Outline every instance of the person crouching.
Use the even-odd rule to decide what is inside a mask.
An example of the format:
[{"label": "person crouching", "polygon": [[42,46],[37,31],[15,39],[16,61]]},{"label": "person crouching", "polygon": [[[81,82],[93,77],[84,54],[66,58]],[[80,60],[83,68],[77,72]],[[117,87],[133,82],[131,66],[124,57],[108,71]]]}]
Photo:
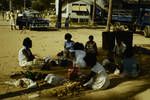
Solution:
[{"label": "person crouching", "polygon": [[91,71],[89,75],[87,75],[87,76],[84,83],[83,84],[84,87],[88,87],[93,89],[94,90],[99,90],[108,88],[108,87],[110,83],[110,81],[106,72],[102,65],[98,62],[97,63],[97,59],[95,55],[91,54],[87,54],[84,60],[85,60],[85,61],[87,65],[87,66],[91,67]]}]

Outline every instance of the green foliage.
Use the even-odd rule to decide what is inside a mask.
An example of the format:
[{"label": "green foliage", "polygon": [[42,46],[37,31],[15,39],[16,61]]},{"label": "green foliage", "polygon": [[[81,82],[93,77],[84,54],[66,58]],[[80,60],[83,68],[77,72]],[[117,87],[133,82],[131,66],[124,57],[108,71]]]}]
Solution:
[{"label": "green foliage", "polygon": [[9,8],[8,2],[9,4],[8,0],[0,0],[0,10],[8,10]]},{"label": "green foliage", "polygon": [[[26,8],[31,8],[31,7],[36,10],[41,11],[50,9],[50,3],[55,3],[55,0],[25,0],[26,2],[25,1],[26,5]],[[12,0],[12,9],[23,9],[24,7],[24,0]],[[0,0],[0,11],[1,9],[8,10],[9,10],[9,1],[11,0]],[[70,2],[77,1],[79,0],[68,0],[69,3]],[[62,0],[63,3],[67,1],[67,0]]]},{"label": "green foliage", "polygon": [[[11,0],[13,1],[13,5],[15,8],[16,9],[22,9],[24,6],[24,0]],[[31,6],[31,0],[25,0],[25,2],[26,6],[25,4],[26,8],[32,7]]]},{"label": "green foliage", "polygon": [[32,2],[32,8],[39,11],[42,11],[50,8],[50,6],[51,0],[36,0]]},{"label": "green foliage", "polygon": [[[12,1],[12,9],[16,10],[17,9],[22,9],[24,6],[24,0],[12,0],[10,1]],[[10,0],[6,0],[0,0],[0,5],[1,3],[0,9],[7,10],[9,10],[9,2]],[[26,6],[27,8],[31,7],[31,1],[33,0],[25,0]]]}]

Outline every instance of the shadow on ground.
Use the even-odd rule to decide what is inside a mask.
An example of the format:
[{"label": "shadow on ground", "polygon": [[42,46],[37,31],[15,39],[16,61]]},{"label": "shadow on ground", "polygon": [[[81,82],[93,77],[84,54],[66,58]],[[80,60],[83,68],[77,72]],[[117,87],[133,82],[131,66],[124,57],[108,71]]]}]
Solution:
[{"label": "shadow on ground", "polygon": [[[121,100],[133,99],[134,96],[150,88],[150,60],[149,62],[150,56],[150,50],[140,47],[138,47],[135,49],[136,57],[141,59],[138,59],[140,63],[141,71],[140,76],[136,78],[123,78],[116,76],[110,75],[111,83],[111,84],[108,89],[100,91],[91,91],[93,90],[87,91],[81,91],[81,94],[76,97],[75,96],[71,97],[66,97],[60,98],[66,100],[66,99],[77,100],[113,100]],[[47,89],[52,88],[52,86],[45,84],[33,89],[26,89],[10,92],[4,94],[0,94],[0,99],[4,99],[18,96],[26,94],[29,94],[37,91],[41,91]],[[61,69],[57,68],[56,70],[52,71],[51,72],[55,74],[64,75],[64,72],[65,74],[67,70],[62,68]],[[102,49],[101,52],[98,54],[103,58],[104,58],[106,53],[105,52],[104,54]],[[87,69],[83,70],[86,72]]]}]

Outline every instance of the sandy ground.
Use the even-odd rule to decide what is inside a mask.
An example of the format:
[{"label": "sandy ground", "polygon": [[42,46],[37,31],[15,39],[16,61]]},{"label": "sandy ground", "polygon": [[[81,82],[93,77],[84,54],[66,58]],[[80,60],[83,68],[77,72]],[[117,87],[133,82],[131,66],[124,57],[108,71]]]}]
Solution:
[{"label": "sandy ground", "polygon": [[[14,89],[14,87],[10,87],[1,83],[9,79],[9,75],[13,72],[21,70],[22,69],[18,66],[18,62],[17,57],[18,55],[18,51],[22,46],[22,42],[25,37],[29,37],[31,38],[33,43],[32,52],[37,55],[41,57],[47,56],[50,55],[51,57],[55,57],[57,53],[63,49],[64,41],[64,35],[67,31],[65,29],[56,31],[29,31],[27,30],[25,34],[20,34],[20,30],[15,30],[11,31],[9,26],[1,25],[0,28],[0,47],[1,45],[0,54],[0,99],[3,95],[19,89]],[[150,96],[150,91],[149,86],[150,88],[150,83],[149,76],[141,77],[137,79],[129,80],[123,80],[117,77],[112,80],[113,84],[114,84],[110,89],[101,91],[89,92],[86,93],[80,97],[73,98],[75,99],[79,99],[90,100],[88,99],[97,100],[118,100],[122,99],[126,100],[132,97],[133,98],[137,100],[149,100]],[[102,46],[102,34],[103,29],[71,29],[67,32],[69,32],[72,34],[73,38],[71,38],[75,41],[81,42],[85,44],[85,43],[88,39],[88,36],[92,34],[96,38],[94,39],[96,42],[98,47],[101,48]],[[148,47],[150,43],[150,39],[149,39],[137,34],[135,34],[133,43],[137,45],[145,45]],[[11,98],[7,98],[7,95],[5,99],[10,99],[14,100],[23,98],[25,99],[29,99],[27,94],[26,94],[22,96],[18,96]],[[0,21],[0,23],[5,23],[2,21]],[[148,62],[150,66],[150,63]]]}]

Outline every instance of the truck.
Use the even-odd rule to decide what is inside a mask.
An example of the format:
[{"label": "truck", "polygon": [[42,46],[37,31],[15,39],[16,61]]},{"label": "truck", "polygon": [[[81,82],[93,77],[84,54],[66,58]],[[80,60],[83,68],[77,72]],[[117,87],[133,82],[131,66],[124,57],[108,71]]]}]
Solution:
[{"label": "truck", "polygon": [[150,37],[150,9],[148,8],[140,8],[138,13],[137,11],[137,15],[134,15],[135,12],[132,10],[113,10],[112,15],[112,24],[115,30],[116,29],[119,27],[120,27],[125,30],[126,29],[130,30],[131,31],[136,32],[136,30],[139,30],[143,32],[145,34],[142,34],[146,37]]}]

